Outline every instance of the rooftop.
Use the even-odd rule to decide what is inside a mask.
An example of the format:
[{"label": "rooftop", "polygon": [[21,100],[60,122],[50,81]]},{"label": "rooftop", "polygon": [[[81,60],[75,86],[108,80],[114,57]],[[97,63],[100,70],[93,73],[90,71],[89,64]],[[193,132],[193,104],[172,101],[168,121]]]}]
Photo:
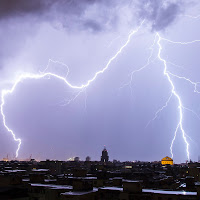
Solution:
[{"label": "rooftop", "polygon": [[97,188],[93,188],[93,190],[87,191],[73,191],[62,193],[60,194],[63,195],[75,195],[79,196],[87,194],[94,192],[97,192],[99,190]]},{"label": "rooftop", "polygon": [[197,192],[193,192],[179,191],[174,191],[160,190],[147,189],[143,189],[142,192],[147,193],[152,193],[161,194],[176,195],[183,195],[192,196],[196,196],[197,194]]},{"label": "rooftop", "polygon": [[32,182],[31,186],[34,187],[42,187],[54,189],[66,189],[71,190],[74,188],[72,186],[68,185],[61,185],[47,184],[34,183],[34,185]]}]

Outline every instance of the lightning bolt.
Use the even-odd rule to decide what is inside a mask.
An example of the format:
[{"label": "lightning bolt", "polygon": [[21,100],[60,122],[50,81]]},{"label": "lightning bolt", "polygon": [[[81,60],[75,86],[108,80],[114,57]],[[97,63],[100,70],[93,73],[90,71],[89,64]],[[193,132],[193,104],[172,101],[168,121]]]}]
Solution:
[{"label": "lightning bolt", "polygon": [[158,51],[157,58],[163,63],[164,67],[164,72],[163,70],[164,75],[167,79],[171,87],[171,93],[165,104],[156,112],[154,118],[148,122],[146,127],[153,121],[157,118],[159,113],[163,111],[168,105],[173,95],[176,99],[177,99],[179,112],[179,120],[174,133],[174,137],[173,138],[170,146],[170,150],[172,158],[174,157],[173,150],[173,145],[177,135],[177,132],[180,130],[182,134],[183,139],[186,145],[186,152],[188,161],[190,159],[189,146],[187,139],[188,137],[191,141],[192,140],[186,133],[183,127],[183,110],[186,109],[193,113],[194,114],[199,118],[199,117],[194,111],[183,106],[182,101],[180,96],[177,92],[175,86],[175,85],[171,77],[175,77],[186,81],[191,84],[194,88],[194,92],[199,93],[198,87],[200,86],[200,82],[195,82],[188,78],[187,77],[179,76],[170,72],[168,69],[167,64],[171,64],[177,67],[181,68],[183,67],[170,62],[167,62],[161,55],[163,48],[161,44],[161,41],[163,41],[174,44],[183,45],[187,45],[195,43],[200,42],[200,40],[197,40],[186,42],[173,41],[165,38],[162,38],[159,33],[156,33],[155,36],[154,41],[150,48],[150,55],[148,59],[146,64],[138,69],[131,72],[130,77],[130,81],[122,86],[121,85],[120,89],[124,87],[129,85],[131,87],[132,82],[133,80],[133,76],[134,74],[143,70],[152,63],[155,59],[151,61],[153,54],[155,46],[156,41],[157,41]]},{"label": "lightning bolt", "polygon": [[171,143],[170,150],[173,159],[173,146],[178,130],[180,130],[182,134],[182,136],[186,145],[187,160],[188,158],[188,161],[190,157],[189,148],[189,144],[187,140],[187,136],[183,127],[183,109],[184,109],[181,98],[177,92],[176,91],[175,86],[172,80],[171,76],[177,77],[181,79],[183,79],[187,81],[194,86],[194,92],[199,92],[197,89],[199,82],[194,82],[184,77],[181,77],[171,73],[168,71],[167,62],[161,55],[162,51],[163,47],[162,49],[161,41],[166,41],[175,44],[179,44],[186,45],[198,42],[200,42],[200,40],[197,40],[189,42],[174,42],[168,39],[164,38],[161,37],[159,33],[156,33],[155,36],[154,41],[150,48],[150,55],[148,59],[146,64],[140,68],[131,72],[131,76],[130,81],[122,86],[121,88],[125,87],[123,86],[131,85],[133,80],[133,76],[134,74],[143,70],[151,63],[155,60],[151,61],[153,54],[155,43],[157,44],[158,48],[158,53],[156,58],[157,58],[162,62],[164,66],[164,70],[163,73],[164,75],[167,79],[171,87],[171,93],[169,97],[164,106],[159,109],[155,114],[154,118],[148,122],[147,126],[158,117],[158,114],[164,110],[168,105],[173,95],[176,99],[177,99],[179,112],[179,121],[176,127],[174,134],[174,136]]},{"label": "lightning bolt", "polygon": [[164,106],[159,109],[155,114],[154,118],[149,121],[146,126],[146,129],[149,125],[149,124],[157,118],[159,114],[160,113],[167,107],[172,97],[172,92],[169,97]]},{"label": "lightning bolt", "polygon": [[[0,106],[1,110],[1,114],[3,118],[3,124],[7,131],[11,133],[13,138],[17,143],[18,141],[18,146],[16,152],[16,157],[18,157],[22,141],[19,137],[18,139],[12,129],[10,129],[6,123],[6,117],[4,113],[5,97],[10,94],[12,94],[15,90],[18,84],[24,80],[29,79],[41,79],[47,77],[52,77],[56,78],[60,80],[69,87],[73,89],[77,89],[81,90],[78,94],[84,89],[88,87],[92,82],[96,80],[99,75],[104,73],[109,67],[114,60],[121,54],[124,49],[129,43],[133,35],[137,33],[140,29],[144,23],[145,20],[143,20],[139,26],[134,30],[133,30],[129,33],[127,41],[121,47],[114,56],[111,57],[103,69],[96,72],[92,78],[88,80],[85,84],[78,85],[74,85],[69,82],[66,78],[57,74],[49,72],[46,72],[49,66],[49,62],[51,62],[52,60],[50,59],[46,68],[43,72],[39,74],[35,74],[25,73],[21,74],[15,81],[11,89],[3,89],[1,93],[1,104]],[[68,68],[68,66],[62,63],[57,61],[53,61],[55,63],[58,63],[62,64]],[[67,73],[68,74],[69,73],[69,69]],[[76,94],[75,99],[77,96]]]},{"label": "lightning bolt", "polygon": [[194,115],[200,120],[200,116],[194,111],[191,109],[184,106],[183,108],[188,111],[192,113]]},{"label": "lightning bolt", "polygon": [[200,40],[195,40],[186,42],[174,41],[164,38],[162,38],[157,32],[158,37],[159,35],[160,40],[166,41],[170,43],[175,44],[186,45],[193,44],[199,42],[200,42]]},{"label": "lightning bolt", "polygon": [[200,82],[195,82],[191,80],[188,78],[181,76],[176,75],[170,72],[168,72],[169,74],[179,79],[182,79],[188,82],[193,85],[194,89],[195,94],[196,93],[199,93],[200,95],[200,91],[198,89],[199,85],[200,87]]},{"label": "lightning bolt", "polygon": [[172,65],[178,68],[180,68],[184,70],[184,67],[176,64],[169,61],[167,61],[167,65],[168,64]]},{"label": "lightning bolt", "polygon": [[43,72],[39,72],[42,73],[46,73],[44,72],[48,71],[49,68],[51,63],[58,64],[60,65],[58,66],[62,66],[66,69],[64,70],[68,70],[67,71],[65,78],[66,79],[69,74],[70,71],[68,65],[67,65],[64,63],[59,61],[55,61],[55,60],[50,59],[49,58],[48,63],[46,67]]},{"label": "lightning bolt", "polygon": [[183,109],[186,109],[190,111],[197,116],[199,116],[193,111],[183,106],[181,98],[177,92],[174,84],[171,77],[173,77],[187,81],[189,84],[193,85],[194,89],[194,92],[199,94],[200,92],[198,89],[200,82],[195,82],[190,79],[186,77],[177,75],[168,71],[167,65],[167,61],[163,58],[161,57],[162,47],[161,42],[162,40],[167,42],[169,43],[183,45],[187,45],[191,44],[198,43],[200,42],[200,40],[195,40],[187,42],[174,41],[164,38],[163,38],[157,33],[158,40],[157,43],[159,48],[158,57],[161,62],[163,62],[164,66],[164,74],[167,78],[167,79],[171,86],[171,92],[178,102],[179,116],[179,121],[176,128],[175,132],[174,137],[171,143],[170,150],[173,158],[173,154],[172,150],[174,142],[175,141],[178,130],[180,129],[181,132],[186,145],[186,149],[188,161],[190,157],[189,150],[189,144],[186,137],[188,137],[183,127]]},{"label": "lightning bolt", "polygon": [[[92,78],[88,80],[85,84],[78,85],[74,85],[70,83],[67,79],[69,72],[69,67],[65,64],[58,61],[54,61],[50,59],[44,71],[37,74],[23,73],[16,79],[14,83],[10,89],[3,89],[1,93],[1,103],[0,107],[3,120],[4,127],[11,133],[14,140],[19,143],[16,152],[16,157],[18,157],[22,141],[19,137],[18,139],[12,129],[10,129],[6,123],[6,118],[4,113],[5,97],[8,95],[13,93],[20,82],[27,79],[38,79],[54,77],[60,80],[70,88],[79,90],[75,96],[71,100],[66,100],[67,104],[71,103],[71,101],[75,100],[86,88],[90,86],[90,84],[96,80],[99,75],[104,73],[110,66],[113,61],[121,54],[124,49],[129,43],[133,35],[137,33],[144,23],[144,19],[137,29],[133,30],[129,33],[127,41],[121,47],[114,56],[110,58],[104,68],[96,72]],[[179,120],[175,130],[174,135],[170,147],[170,151],[173,159],[173,145],[177,135],[178,131],[180,130],[186,146],[187,159],[189,160],[190,156],[189,149],[189,144],[187,140],[190,137],[186,133],[183,127],[183,110],[186,109],[192,112],[198,116],[195,112],[183,106],[182,101],[180,96],[177,92],[172,77],[184,80],[191,84],[194,88],[194,92],[199,93],[198,87],[200,84],[200,82],[195,82],[190,79],[186,77],[175,75],[177,74],[171,73],[168,69],[167,64],[171,64],[161,56],[163,48],[160,41],[164,41],[169,43],[183,45],[187,45],[195,43],[200,42],[200,40],[197,40],[186,42],[173,41],[165,38],[162,38],[159,33],[156,33],[152,46],[150,48],[150,55],[147,60],[146,64],[138,69],[131,72],[130,77],[131,77],[129,82],[122,87],[129,85],[131,86],[133,79],[134,74],[143,70],[151,64],[157,58],[163,63],[164,69],[163,73],[169,83],[171,90],[171,94],[164,106],[157,111],[153,119],[148,122],[147,127],[150,122],[156,119],[159,113],[163,111],[163,109],[167,107],[169,102],[173,95],[176,99],[178,104],[179,114]],[[66,76],[61,76],[55,73],[47,72],[49,67],[50,62],[57,63],[66,67],[67,71]],[[158,53],[156,58],[152,59],[155,43],[158,47]],[[174,65],[176,64],[171,63]]]},{"label": "lightning bolt", "polygon": [[135,74],[140,72],[147,68],[148,66],[156,60],[156,58],[155,58],[152,60],[154,49],[154,48],[156,41],[156,37],[155,35],[153,42],[153,44],[148,48],[150,51],[149,57],[147,58],[147,62],[141,67],[137,69],[132,71],[129,75],[130,76],[130,80],[127,82],[123,84],[122,85],[119,89],[121,89],[127,86],[131,87],[130,88],[131,94],[131,96],[133,96],[132,92],[133,94],[132,86],[133,78]]},{"label": "lightning bolt", "polygon": [[[165,40],[166,41],[171,42],[171,41],[161,37],[158,32],[156,34],[158,38],[158,39],[157,43],[159,48],[158,53],[158,58],[164,65],[164,77],[165,75],[168,81],[171,86],[171,92],[175,98],[176,98],[178,102],[179,116],[179,121],[176,128],[173,140],[172,141],[170,149],[171,151],[172,157],[173,159],[173,154],[172,150],[173,146],[178,130],[180,129],[183,138],[186,145],[187,160],[188,158],[188,161],[190,157],[189,148],[189,144],[187,140],[185,131],[183,127],[183,106],[181,98],[177,92],[176,91],[175,86],[172,80],[169,71],[168,73],[167,62],[163,57],[162,59],[161,55],[162,49],[161,40]],[[180,44],[180,42],[173,42],[176,44]],[[191,42],[188,42],[187,44],[191,44]],[[186,44],[185,41],[183,44]]]},{"label": "lightning bolt", "polygon": [[199,19],[200,17],[200,15],[195,16],[189,15],[184,15],[182,16],[187,17],[193,19]]},{"label": "lightning bolt", "polygon": [[[177,133],[180,129],[182,136],[186,145],[186,149],[187,157],[188,161],[190,159],[189,146],[187,139],[188,138],[192,141],[193,141],[186,133],[183,127],[183,111],[184,109],[189,111],[193,113],[199,120],[200,118],[197,113],[190,109],[183,106],[181,98],[179,94],[177,93],[174,82],[173,83],[172,77],[183,80],[187,82],[193,86],[194,90],[194,92],[200,94],[200,92],[198,89],[199,85],[200,87],[200,82],[197,82],[193,81],[189,78],[172,73],[168,70],[167,64],[171,64],[179,68],[183,66],[180,66],[170,62],[167,62],[161,55],[163,48],[160,41],[164,41],[173,44],[184,45],[188,45],[200,42],[200,40],[195,40],[187,42],[174,41],[164,38],[161,37],[159,33],[156,33],[158,49],[158,53],[157,58],[163,63],[164,67],[164,72],[163,70],[164,75],[167,79],[171,87],[171,94],[164,106],[159,109],[155,114],[154,118],[148,122],[147,126],[158,117],[158,114],[163,111],[163,109],[167,107],[169,102],[173,96],[177,99],[179,112],[179,120],[174,133],[174,137],[173,138],[170,146],[170,150],[172,158],[173,158],[174,154],[173,153],[173,147],[175,139],[176,139]],[[197,18],[200,16],[196,17]]]}]

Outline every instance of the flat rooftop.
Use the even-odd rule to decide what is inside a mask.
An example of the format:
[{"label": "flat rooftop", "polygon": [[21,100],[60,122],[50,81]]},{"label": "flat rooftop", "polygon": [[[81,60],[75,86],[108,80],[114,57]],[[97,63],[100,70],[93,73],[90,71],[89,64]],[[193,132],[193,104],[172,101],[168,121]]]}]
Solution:
[{"label": "flat rooftop", "polygon": [[68,185],[62,185],[48,184],[33,183],[31,183],[31,186],[34,187],[43,187],[53,189],[62,189],[71,190],[74,188],[72,186]]},{"label": "flat rooftop", "polygon": [[79,196],[92,193],[95,192],[99,191],[98,190],[97,188],[93,188],[93,190],[87,191],[73,191],[62,193],[61,194],[61,195],[72,196]]},{"label": "flat rooftop", "polygon": [[192,196],[196,196],[197,194],[197,192],[193,192],[181,191],[174,191],[160,190],[147,189],[143,189],[142,192],[145,193],[153,193],[160,194],[175,195],[179,195]]}]

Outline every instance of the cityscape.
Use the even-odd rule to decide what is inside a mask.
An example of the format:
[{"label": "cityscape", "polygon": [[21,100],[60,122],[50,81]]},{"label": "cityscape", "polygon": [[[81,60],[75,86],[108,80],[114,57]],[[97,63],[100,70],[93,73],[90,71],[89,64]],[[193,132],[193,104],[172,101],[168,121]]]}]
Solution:
[{"label": "cityscape", "polygon": [[0,45],[0,188],[0,200],[200,200],[200,139],[199,135],[200,125],[200,67],[200,0],[60,0],[0,0]]},{"label": "cityscape", "polygon": [[167,156],[158,161],[150,162],[143,162],[139,161],[131,162],[121,162],[116,160],[110,161],[108,150],[104,146],[99,161],[92,161],[88,155],[84,161],[80,161],[79,157],[75,157],[69,161],[50,160],[42,161],[37,161],[33,159],[22,161],[13,160],[9,161],[5,158],[0,163],[0,199],[41,200],[57,200],[61,199],[88,200],[127,200],[131,199],[142,200],[181,200],[185,199],[189,200],[200,199],[200,162],[193,162],[177,164],[173,164],[173,159]]}]

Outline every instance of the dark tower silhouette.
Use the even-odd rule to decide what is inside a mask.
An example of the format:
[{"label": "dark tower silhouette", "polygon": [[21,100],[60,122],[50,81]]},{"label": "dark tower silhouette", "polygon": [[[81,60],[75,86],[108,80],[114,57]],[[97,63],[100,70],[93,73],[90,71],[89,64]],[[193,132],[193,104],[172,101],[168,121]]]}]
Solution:
[{"label": "dark tower silhouette", "polygon": [[108,153],[105,146],[104,147],[104,148],[102,152],[101,161],[102,162],[108,162],[109,158]]}]

